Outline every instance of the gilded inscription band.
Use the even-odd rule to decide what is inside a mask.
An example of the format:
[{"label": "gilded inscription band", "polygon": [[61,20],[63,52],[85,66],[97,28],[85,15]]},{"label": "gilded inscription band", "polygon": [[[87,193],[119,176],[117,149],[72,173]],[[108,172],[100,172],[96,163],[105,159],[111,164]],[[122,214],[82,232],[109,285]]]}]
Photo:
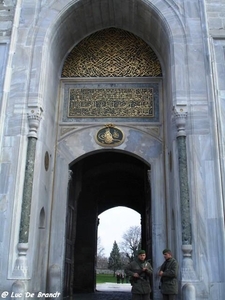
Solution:
[{"label": "gilded inscription band", "polygon": [[71,88],[69,91],[69,96],[68,117],[129,117],[136,118],[145,117],[154,118],[154,97],[153,88],[125,89],[77,89]]}]

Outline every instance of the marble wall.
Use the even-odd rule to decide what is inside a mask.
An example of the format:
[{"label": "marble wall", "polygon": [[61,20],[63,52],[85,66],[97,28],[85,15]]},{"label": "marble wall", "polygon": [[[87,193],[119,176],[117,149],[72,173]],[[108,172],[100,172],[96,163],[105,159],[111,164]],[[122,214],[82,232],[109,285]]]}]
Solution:
[{"label": "marble wall", "polygon": [[[181,225],[176,135],[177,130],[174,124],[173,107],[183,106],[187,108],[186,134],[189,188],[190,194],[190,214],[192,229],[192,257],[195,276],[189,279],[196,289],[196,299],[221,300],[225,290],[224,256],[225,245],[224,234],[224,178],[225,174],[224,161],[224,113],[225,85],[224,80],[225,66],[224,43],[225,31],[224,24],[225,4],[223,0],[175,0],[129,1],[86,0],[16,1],[6,0],[0,2],[0,81],[1,115],[0,138],[1,157],[0,180],[0,291],[11,290],[13,282],[18,279],[13,272],[18,253],[17,248],[19,233],[24,174],[26,162],[27,136],[29,129],[27,114],[38,108],[42,111],[42,118],[38,132],[31,213],[31,219],[28,251],[26,257],[29,266],[28,287],[35,292],[41,289],[46,289],[47,270],[63,270],[64,240],[64,226],[66,214],[66,194],[69,163],[80,156],[100,149],[93,137],[97,124],[69,124],[59,121],[62,110],[60,73],[66,55],[80,40],[95,31],[112,26],[118,27],[132,32],[146,41],[159,56],[163,71],[161,119],[153,125],[158,128],[159,136],[154,136],[154,130],[145,124],[117,124],[123,127],[127,137],[125,143],[118,148],[137,155],[152,165],[152,174],[155,184],[152,188],[154,197],[158,199],[158,204],[153,203],[154,218],[153,231],[153,252],[156,258],[156,268],[162,259],[158,252],[165,246],[171,247],[182,266],[183,256],[182,250]],[[59,289],[61,289],[62,273],[57,271]],[[49,166],[46,170],[45,163],[46,151],[49,155]],[[164,189],[158,184],[159,180],[164,181]],[[39,250],[40,237],[45,241]],[[43,274],[43,278],[35,278],[36,273]],[[158,221],[161,214],[165,217],[164,221]],[[159,293],[155,291],[155,299],[159,299]],[[182,273],[180,279],[181,285],[189,281],[182,282]],[[85,139],[88,132],[89,140]]]}]

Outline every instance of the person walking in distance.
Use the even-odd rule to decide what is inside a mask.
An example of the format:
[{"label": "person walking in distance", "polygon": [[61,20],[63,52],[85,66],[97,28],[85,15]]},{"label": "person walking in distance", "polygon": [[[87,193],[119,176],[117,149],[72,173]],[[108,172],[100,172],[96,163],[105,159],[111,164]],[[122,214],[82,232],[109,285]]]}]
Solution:
[{"label": "person walking in distance", "polygon": [[165,261],[161,266],[158,274],[161,278],[160,282],[160,286],[161,292],[163,296],[163,300],[175,300],[178,293],[178,284],[177,280],[178,270],[178,264],[176,260],[172,257],[172,252],[168,249],[164,249],[163,252],[162,251]]},{"label": "person walking in distance", "polygon": [[125,271],[126,275],[130,276],[130,280],[132,287],[131,291],[132,293],[132,300],[149,300],[150,298],[151,287],[150,286],[150,281],[149,279],[153,271],[151,264],[147,261],[145,260],[146,258],[146,253],[143,249],[138,252],[138,258],[133,261],[126,266]]}]

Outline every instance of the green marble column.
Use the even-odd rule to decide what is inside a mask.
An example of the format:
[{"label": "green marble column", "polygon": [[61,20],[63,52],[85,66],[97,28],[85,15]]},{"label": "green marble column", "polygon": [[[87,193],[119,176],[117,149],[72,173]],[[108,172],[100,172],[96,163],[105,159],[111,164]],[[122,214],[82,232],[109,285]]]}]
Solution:
[{"label": "green marble column", "polygon": [[18,252],[18,256],[15,262],[13,273],[12,275],[14,279],[21,279],[25,280],[29,279],[30,275],[27,259],[27,252],[29,248],[29,243],[28,245],[29,237],[30,218],[31,210],[32,193],[33,187],[34,169],[36,148],[37,138],[37,132],[41,118],[41,114],[42,110],[39,108],[35,108],[37,109],[32,109],[28,116],[29,129],[27,151],[25,172],[23,190],[23,194],[22,203],[20,224],[19,235],[19,242],[17,246]]},{"label": "green marble column", "polygon": [[[177,138],[178,160],[179,171],[180,193],[181,216],[182,228],[182,250],[183,256],[181,272],[182,274],[182,280],[181,278],[182,285],[186,284],[187,282],[191,283],[196,281],[196,276],[195,271],[193,266],[192,253],[192,232],[191,228],[190,207],[189,189],[188,180],[187,150],[186,147],[186,134],[185,130],[186,124],[187,112],[185,112],[186,108],[185,106],[183,107],[179,106],[175,108],[175,117],[177,129]],[[185,290],[182,294],[186,294]]]},{"label": "green marble column", "polygon": [[186,143],[186,137],[184,136],[178,136],[177,139],[178,150],[179,170],[180,192],[181,209],[182,231],[182,244],[184,245],[191,244],[192,242],[191,230],[190,215],[189,194],[188,178],[187,167]]},{"label": "green marble column", "polygon": [[41,118],[41,112],[40,108],[35,110],[31,110],[31,113],[28,114],[29,131],[28,136],[27,154],[26,161],[25,176],[24,180],[23,193],[22,205],[20,225],[19,243],[28,243],[29,232],[30,218],[31,205],[32,195],[33,183],[34,169],[35,157],[37,137],[37,132]]},{"label": "green marble column", "polygon": [[27,152],[26,165],[24,182],[23,193],[22,207],[21,214],[20,228],[19,239],[19,243],[28,243],[29,228],[30,220],[31,201],[32,197],[33,178],[34,170],[35,157],[36,145],[37,139],[33,137],[29,137],[28,140]]},{"label": "green marble column", "polygon": [[177,136],[178,158],[179,171],[180,193],[181,212],[182,230],[182,245],[190,245],[192,241],[191,230],[190,214],[189,193],[188,179],[187,162],[186,139],[186,132],[185,132],[187,113],[184,107],[176,107],[175,110],[175,117],[177,129]]}]

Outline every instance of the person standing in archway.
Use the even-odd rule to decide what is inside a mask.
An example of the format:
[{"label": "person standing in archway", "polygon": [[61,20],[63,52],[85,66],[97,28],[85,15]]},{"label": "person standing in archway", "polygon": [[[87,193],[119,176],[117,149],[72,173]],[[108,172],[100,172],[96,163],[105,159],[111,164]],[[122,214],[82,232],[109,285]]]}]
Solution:
[{"label": "person standing in archway", "polygon": [[129,276],[130,276],[130,280],[132,287],[132,300],[149,300],[150,298],[151,287],[149,278],[153,271],[152,267],[148,261],[146,261],[146,253],[143,249],[138,252],[138,256],[137,259],[128,264],[125,269],[125,273]]},{"label": "person standing in archway", "polygon": [[177,280],[178,270],[178,264],[176,260],[172,257],[172,252],[168,249],[164,249],[163,252],[165,262],[161,265],[160,270],[158,275],[161,277],[160,284],[160,286],[161,292],[163,296],[163,300],[175,300],[178,293],[178,284]]}]

